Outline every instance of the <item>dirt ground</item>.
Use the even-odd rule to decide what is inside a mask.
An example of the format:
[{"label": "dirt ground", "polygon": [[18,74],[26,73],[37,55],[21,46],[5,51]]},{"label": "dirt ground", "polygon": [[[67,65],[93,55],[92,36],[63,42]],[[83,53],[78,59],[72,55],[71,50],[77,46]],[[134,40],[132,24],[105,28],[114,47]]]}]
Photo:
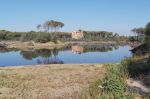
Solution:
[{"label": "dirt ground", "polygon": [[31,50],[36,49],[34,50],[39,49],[48,49],[61,48],[65,46],[63,43],[59,42],[56,44],[52,42],[42,43],[36,43],[31,41],[27,42],[13,41],[1,41],[0,44],[2,45],[6,45],[6,48],[15,48],[21,50]]},{"label": "dirt ground", "polygon": [[99,65],[85,64],[75,64],[77,65],[69,64],[57,64],[55,65],[41,65],[36,66],[8,67],[1,67],[0,70],[0,99],[81,99],[81,92],[85,89],[93,82],[99,77],[103,77],[104,73],[105,75],[105,69],[104,71],[103,65]]}]

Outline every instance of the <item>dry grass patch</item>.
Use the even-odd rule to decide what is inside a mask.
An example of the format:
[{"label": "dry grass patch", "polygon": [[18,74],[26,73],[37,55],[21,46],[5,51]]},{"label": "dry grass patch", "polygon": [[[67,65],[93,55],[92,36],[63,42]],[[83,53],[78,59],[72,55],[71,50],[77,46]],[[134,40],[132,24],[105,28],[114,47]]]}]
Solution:
[{"label": "dry grass patch", "polygon": [[93,82],[94,82],[97,77],[102,76],[103,76],[104,72],[103,66],[101,65],[68,65],[64,64],[62,65],[50,65],[36,66],[20,67],[0,68],[0,98],[5,99],[53,99],[59,99],[57,98],[66,99],[70,98],[74,99],[78,99],[81,95],[81,91],[85,88],[86,88]]}]

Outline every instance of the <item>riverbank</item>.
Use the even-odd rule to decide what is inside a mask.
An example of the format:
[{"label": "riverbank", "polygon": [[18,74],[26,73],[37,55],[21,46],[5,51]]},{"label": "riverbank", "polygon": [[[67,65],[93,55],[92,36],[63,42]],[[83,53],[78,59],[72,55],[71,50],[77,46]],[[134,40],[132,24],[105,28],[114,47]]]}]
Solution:
[{"label": "riverbank", "polygon": [[102,65],[82,64],[76,64],[78,65],[70,64],[61,64],[56,65],[44,65],[30,66],[10,67],[1,67],[0,70],[0,98],[4,98],[11,99],[9,98],[18,99],[59,99],[57,98],[66,99],[71,99],[69,98],[76,99],[80,99],[82,95],[81,94],[82,91],[86,88],[98,78],[103,78],[104,74],[105,74],[105,70]]},{"label": "riverbank", "polygon": [[63,47],[77,44],[80,45],[93,45],[97,44],[102,45],[126,45],[126,42],[120,42],[120,43],[113,41],[87,41],[89,42],[83,41],[75,41],[63,42],[57,41],[57,43],[52,42],[42,43],[36,43],[33,41],[24,42],[18,41],[1,41],[0,43],[0,47],[3,48],[13,48],[18,49],[24,51],[32,50],[43,49],[58,49],[63,48]]},{"label": "riverbank", "polygon": [[31,50],[44,49],[52,49],[57,48],[57,49],[61,48],[65,46],[65,44],[61,42],[54,43],[54,42],[40,43],[36,43],[32,41],[27,42],[13,41],[1,41],[0,44],[4,46],[3,49],[4,47],[7,48],[14,48],[25,51],[27,50]]}]

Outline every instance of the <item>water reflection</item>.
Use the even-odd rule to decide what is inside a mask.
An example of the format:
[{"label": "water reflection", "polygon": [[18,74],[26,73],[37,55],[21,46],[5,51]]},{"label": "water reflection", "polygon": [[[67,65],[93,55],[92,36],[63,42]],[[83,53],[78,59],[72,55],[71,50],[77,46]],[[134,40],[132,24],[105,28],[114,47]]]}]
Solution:
[{"label": "water reflection", "polygon": [[37,59],[37,63],[40,64],[63,64],[63,63],[60,59],[59,61],[58,55],[58,51],[60,50],[56,49],[51,50],[47,49],[38,49],[40,50],[28,51],[21,51],[20,53],[23,57],[24,58],[28,60],[31,60],[38,57],[42,57],[42,59]]},{"label": "water reflection", "polygon": [[76,46],[72,46],[72,52],[77,53],[75,54],[80,54],[84,52],[84,47],[83,46],[75,45]]},{"label": "water reflection", "polygon": [[117,45],[75,45],[73,46],[72,47],[72,52],[77,53],[75,54],[80,54],[90,52],[105,52],[112,51],[114,48],[116,50],[120,47]]},{"label": "water reflection", "polygon": [[40,64],[63,64],[63,61],[62,61],[57,58],[52,59],[54,58],[43,58],[43,60],[37,59],[37,63]]},{"label": "water reflection", "polygon": [[[77,56],[79,55],[83,57],[84,57],[85,64],[86,62],[87,64],[88,60],[85,60],[89,58],[88,56],[84,56],[84,52],[85,53],[91,52],[90,55],[93,55],[92,52],[111,52],[111,51],[119,49],[119,46],[121,45],[118,45],[114,44],[116,45],[110,44],[106,45],[100,44],[102,45],[95,44],[97,45],[82,45],[72,44],[74,45],[70,45],[63,47],[65,48],[57,49],[43,49],[33,50],[21,51],[17,49],[12,49],[0,48],[0,53],[16,52],[19,53],[19,54],[24,60],[30,62],[28,61],[32,61],[34,60],[34,64],[36,60],[36,64],[61,64],[66,63],[66,59],[68,63],[73,54],[71,54],[71,52],[77,54],[75,57],[74,55],[74,60],[79,60],[77,59],[82,57]],[[94,62],[95,62],[94,58],[93,61]],[[102,55],[98,56],[101,57],[101,56]],[[122,46],[124,46],[123,44]],[[65,59],[65,63],[64,61]]]},{"label": "water reflection", "polygon": [[56,57],[58,54],[58,50],[56,49],[51,50],[47,49],[38,49],[40,50],[28,51],[20,51],[20,53],[23,57],[24,58],[28,60],[32,60],[33,58],[42,57],[47,58],[52,57]]},{"label": "water reflection", "polygon": [[28,60],[32,60],[34,58],[41,57],[45,58],[49,58],[50,57],[54,59],[58,59],[58,57],[57,57],[59,52],[62,51],[66,51],[70,50],[74,53],[79,54],[90,52],[106,52],[114,50],[112,49],[117,50],[119,47],[119,45],[69,45],[71,46],[66,46],[60,49],[50,49],[52,50],[48,49],[42,49],[30,51],[20,51],[20,53],[23,57],[24,58]]},{"label": "water reflection", "polygon": [[14,48],[10,48],[0,47],[0,53],[4,53],[13,52],[19,51],[19,50]]}]

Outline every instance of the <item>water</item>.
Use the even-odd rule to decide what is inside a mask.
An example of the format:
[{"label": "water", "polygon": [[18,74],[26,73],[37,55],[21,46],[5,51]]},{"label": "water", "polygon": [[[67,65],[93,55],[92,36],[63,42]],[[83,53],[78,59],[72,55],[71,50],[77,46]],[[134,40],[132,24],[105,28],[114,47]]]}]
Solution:
[{"label": "water", "polygon": [[48,50],[46,49],[30,51],[22,51],[15,49],[7,49],[1,48],[0,51],[0,66],[17,66],[24,65],[43,64],[58,64],[56,63],[63,64],[71,64],[90,63],[119,63],[125,57],[129,57],[131,56],[131,52],[128,50],[132,49],[128,46],[110,45],[88,45],[90,46],[84,45],[76,45],[72,46],[68,46],[61,49]]}]

